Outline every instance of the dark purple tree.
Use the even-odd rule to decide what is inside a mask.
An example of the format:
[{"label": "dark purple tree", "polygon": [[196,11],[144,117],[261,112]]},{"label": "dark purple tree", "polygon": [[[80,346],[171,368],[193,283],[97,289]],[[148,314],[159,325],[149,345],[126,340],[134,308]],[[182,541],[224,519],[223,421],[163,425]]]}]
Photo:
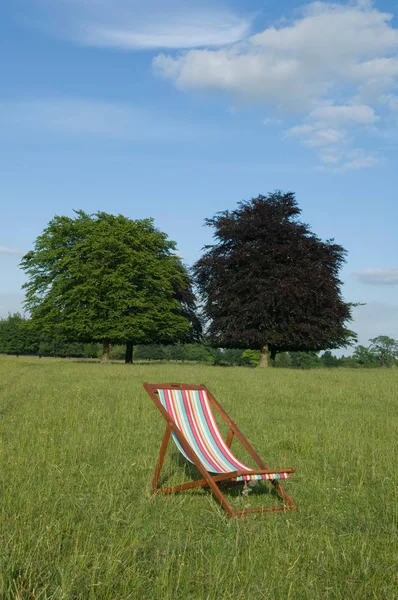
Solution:
[{"label": "dark purple tree", "polygon": [[346,251],[332,240],[323,241],[310,231],[309,226],[299,221],[300,210],[293,194],[277,191],[266,196],[261,195],[247,202],[241,202],[236,210],[220,212],[206,221],[206,225],[214,228],[215,244],[204,247],[204,253],[194,266],[194,276],[202,297],[205,317],[208,323],[208,336],[212,344],[221,347],[261,349],[261,365],[267,366],[269,351],[272,359],[281,351],[315,351],[346,346],[354,335],[344,324],[351,319],[351,305],[343,301],[340,289],[339,271],[345,260]]}]

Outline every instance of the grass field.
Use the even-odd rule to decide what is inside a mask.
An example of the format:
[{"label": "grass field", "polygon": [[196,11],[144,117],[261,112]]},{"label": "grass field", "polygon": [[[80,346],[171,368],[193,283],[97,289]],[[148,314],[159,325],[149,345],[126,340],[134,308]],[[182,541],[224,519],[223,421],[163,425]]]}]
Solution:
[{"label": "grass field", "polygon": [[[152,600],[371,599],[398,599],[398,370],[321,370],[307,371],[210,367],[199,365],[104,365],[67,360],[0,357],[1,498],[0,505],[1,599],[125,599]],[[141,385],[144,380],[206,383],[270,467],[295,466],[298,472],[284,485],[299,507],[300,513],[254,514],[240,520],[229,520],[208,492],[194,491],[166,497],[150,496],[149,487],[165,424]],[[266,484],[259,484],[246,499],[237,488],[227,493],[232,505],[239,508],[276,503]],[[191,477],[173,446],[168,453],[163,472],[171,484]],[[238,456],[247,459],[235,440],[233,447]]]}]

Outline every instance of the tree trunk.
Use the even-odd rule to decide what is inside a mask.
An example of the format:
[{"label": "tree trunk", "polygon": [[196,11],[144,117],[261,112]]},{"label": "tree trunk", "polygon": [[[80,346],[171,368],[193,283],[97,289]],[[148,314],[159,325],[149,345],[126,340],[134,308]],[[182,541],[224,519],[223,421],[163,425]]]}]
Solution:
[{"label": "tree trunk", "polygon": [[277,351],[275,347],[274,346],[270,346],[269,351],[270,349],[270,357],[272,364],[274,364],[277,353]]},{"label": "tree trunk", "polygon": [[110,359],[109,357],[110,349],[110,344],[109,340],[104,340],[103,343],[103,352],[102,356],[101,363],[108,363]]},{"label": "tree trunk", "polygon": [[260,356],[259,367],[263,367],[264,368],[269,366],[268,361],[268,345],[265,345],[261,348],[260,352]]},{"label": "tree trunk", "polygon": [[126,344],[125,363],[126,364],[132,364],[133,362],[133,343],[132,341],[128,341]]}]

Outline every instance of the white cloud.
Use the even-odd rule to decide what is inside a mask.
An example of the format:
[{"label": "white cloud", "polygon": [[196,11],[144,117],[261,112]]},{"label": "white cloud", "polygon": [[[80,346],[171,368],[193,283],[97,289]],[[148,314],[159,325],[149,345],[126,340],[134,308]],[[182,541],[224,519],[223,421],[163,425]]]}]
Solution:
[{"label": "white cloud", "polygon": [[[314,2],[305,7],[295,20],[270,27],[246,40],[223,48],[190,50],[178,55],[160,53],[153,61],[154,70],[159,76],[172,81],[179,89],[226,93],[236,102],[261,104],[276,115],[304,116],[304,123],[290,129],[287,137],[297,137],[305,146],[317,150],[322,162],[330,164],[340,163],[344,169],[367,167],[377,163],[379,158],[350,148],[356,128],[365,128],[369,131],[383,123],[378,108],[391,110],[395,98],[389,94],[398,83],[398,29],[391,23],[392,15],[377,10],[371,2],[362,0],[354,4],[340,4],[328,2]],[[357,156],[347,157],[347,151],[356,152]],[[383,103],[382,96],[389,99]]]},{"label": "white cloud", "polygon": [[394,268],[384,268],[366,269],[353,274],[363,283],[371,285],[398,285],[398,267]]},{"label": "white cloud", "polygon": [[[388,50],[397,46],[397,31],[388,25],[393,16],[379,11],[370,5],[364,6],[359,3],[352,5],[318,1],[305,6],[301,17],[289,25],[278,28],[272,27],[252,37],[252,43],[262,48],[285,52],[292,56],[297,55],[299,60],[306,58],[315,66],[326,66],[329,72],[346,74],[347,65],[352,68],[358,60],[363,61],[370,60],[374,55],[378,56]],[[348,62],[345,66],[341,64],[342,59]]]},{"label": "white cloud", "polygon": [[333,165],[333,171],[344,171],[365,168],[373,166],[380,162],[379,158],[373,155],[366,154],[362,149],[350,149],[350,143],[352,130],[360,126],[372,126],[379,120],[372,107],[358,104],[336,106],[331,104],[321,104],[310,112],[304,123],[293,127],[286,132],[286,137],[298,138],[303,145],[317,152],[321,163],[328,166]]},{"label": "white cloud", "polygon": [[373,154],[368,154],[362,149],[347,150],[333,149],[328,148],[321,152],[320,151],[319,158],[322,164],[317,167],[317,170],[326,171],[333,173],[340,173],[373,167],[383,163],[383,158]]},{"label": "white cloud", "polygon": [[249,43],[218,50],[194,50],[177,57],[163,54],[158,55],[153,61],[155,72],[159,75],[174,82],[178,88],[201,91],[221,91],[232,95],[236,101],[243,103],[252,102],[263,104],[272,109],[289,112],[301,111],[311,106],[313,99],[326,92],[325,83],[299,77],[300,66],[295,58],[280,57],[277,61],[272,54],[256,49]]},{"label": "white cloud", "polygon": [[360,149],[356,149],[348,152],[345,152],[342,156],[341,163],[337,169],[339,171],[356,170],[375,166],[383,162],[381,158],[378,156],[370,154],[366,154],[364,150]]},{"label": "white cloud", "polygon": [[390,25],[391,15],[366,6],[349,6],[324,2],[315,2],[305,8],[301,17],[291,24],[277,28],[271,27],[260,33],[252,36],[244,43],[235,44],[231,47],[212,50],[191,50],[177,57],[161,54],[155,58],[154,65],[159,73],[175,82],[178,87],[185,89],[213,89],[229,92],[243,101],[258,101],[294,112],[313,107],[326,93],[342,83],[364,83],[372,76],[379,77],[382,64],[389,77],[398,73],[397,58],[383,56],[398,49],[398,31]]},{"label": "white cloud", "polygon": [[[348,2],[316,1],[303,7],[260,32],[250,36],[253,15],[239,13],[227,7],[224,0],[148,0],[55,0],[36,0],[35,6],[44,5],[43,22],[54,31],[85,45],[126,49],[165,49],[153,59],[153,69],[160,77],[170,80],[181,90],[222,92],[231,97],[235,108],[242,104],[255,103],[265,107],[267,116],[263,125],[278,125],[282,117],[300,119],[285,137],[294,138],[315,152],[323,165],[334,165],[335,170],[366,168],[381,161],[374,153],[354,148],[356,138],[361,131],[370,134],[397,121],[396,117],[388,120],[398,103],[394,90],[398,85],[398,30],[389,13],[378,10],[372,0],[352,0]],[[132,136],[132,117],[122,113],[126,107],[120,107],[111,114],[112,132],[107,122],[100,124],[93,113],[80,121],[79,130],[94,128],[96,132],[123,138]],[[95,111],[109,112],[109,108],[95,106]],[[308,127],[307,132],[296,129],[302,125]],[[117,125],[127,121],[128,127]],[[148,125],[151,135],[155,129]]]},{"label": "white cloud", "polygon": [[388,95],[383,95],[381,98],[382,103],[383,103],[392,111],[398,111],[398,95],[390,94],[386,94]]},{"label": "white cloud", "polygon": [[34,134],[38,131],[59,134],[66,136],[78,136],[140,142],[144,141],[173,142],[195,139],[202,134],[200,128],[157,114],[152,114],[146,110],[129,105],[86,99],[57,98],[17,102],[0,102],[0,127],[2,136],[11,135],[15,138],[19,131],[25,138],[29,132]]},{"label": "white cloud", "polygon": [[123,48],[128,49],[189,48],[203,46],[220,46],[231,43],[241,39],[247,34],[248,27],[246,23],[233,20],[225,23],[217,23],[218,19],[213,17],[209,19],[193,16],[173,23],[154,22],[145,26],[142,31],[136,31],[132,28],[112,28],[94,25],[87,26],[81,40],[88,45]]},{"label": "white cloud", "polygon": [[303,144],[310,148],[314,148],[325,147],[330,148],[336,144],[340,144],[345,141],[345,133],[337,129],[325,127],[320,127],[308,124],[302,124],[304,125],[299,125],[292,128],[287,132],[287,136],[293,137],[297,137],[302,140]]},{"label": "white cloud", "polygon": [[0,246],[0,255],[7,255],[18,256],[22,256],[23,252],[17,249],[11,248],[4,246]]},{"label": "white cloud", "polygon": [[162,0],[147,0],[143,2],[136,0],[60,0],[56,3],[52,1],[45,3],[52,18],[52,27],[56,27],[65,36],[85,45],[103,47],[111,47],[123,49],[157,49],[164,48],[173,49],[209,46],[215,47],[233,43],[249,35],[251,19],[234,13],[226,8],[223,2],[216,0],[212,2],[195,0],[168,0],[167,4]]},{"label": "white cloud", "polygon": [[379,119],[372,107],[360,104],[354,105],[335,106],[337,105],[322,105],[315,108],[310,114],[310,119],[315,120],[317,123],[338,126],[342,126],[347,124],[370,125],[376,123]]}]

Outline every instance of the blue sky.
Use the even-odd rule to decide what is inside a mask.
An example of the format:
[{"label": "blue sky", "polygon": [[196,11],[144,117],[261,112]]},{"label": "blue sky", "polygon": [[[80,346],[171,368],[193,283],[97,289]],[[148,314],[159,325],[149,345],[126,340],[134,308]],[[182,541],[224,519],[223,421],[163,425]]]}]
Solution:
[{"label": "blue sky", "polygon": [[398,338],[398,204],[397,200],[398,116],[398,3],[394,0],[340,2],[318,2],[235,0],[14,0],[3,7],[0,32],[5,50],[0,68],[0,178],[1,200],[0,241],[0,317],[21,308],[23,275],[18,266],[21,255],[31,249],[34,241],[54,214],[72,214],[73,209],[119,213],[133,218],[154,217],[157,226],[177,241],[179,253],[188,265],[197,260],[204,244],[211,242],[211,231],[203,227],[204,219],[243,200],[278,189],[295,192],[305,220],[321,238],[333,238],[348,250],[348,261],[342,272],[344,298],[367,304],[355,310],[353,327],[364,344],[371,337],[381,334]]}]

